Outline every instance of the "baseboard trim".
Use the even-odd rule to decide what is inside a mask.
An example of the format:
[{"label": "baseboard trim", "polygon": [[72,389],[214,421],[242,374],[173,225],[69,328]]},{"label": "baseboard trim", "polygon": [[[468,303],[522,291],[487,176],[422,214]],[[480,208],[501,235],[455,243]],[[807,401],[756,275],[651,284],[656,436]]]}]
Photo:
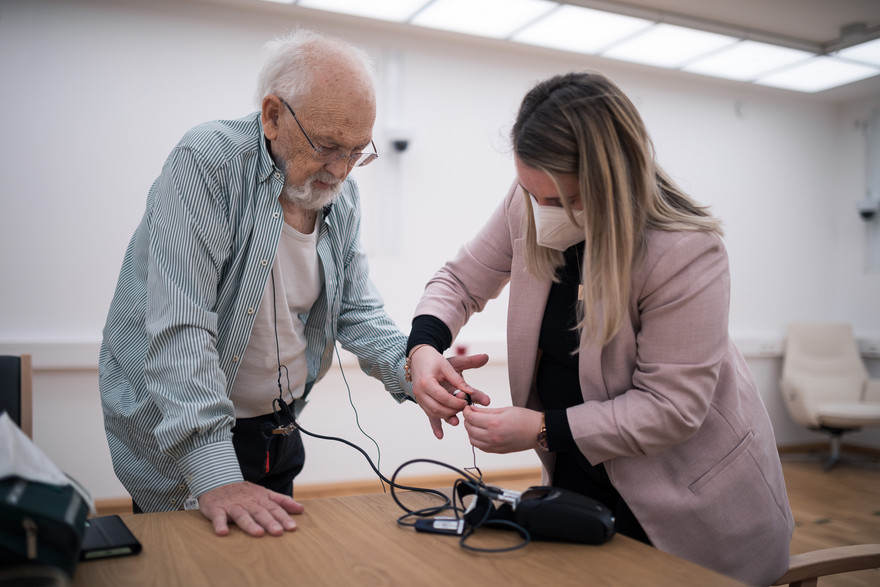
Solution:
[{"label": "baseboard trim", "polygon": [[[815,453],[817,454],[828,453],[830,449],[830,444],[827,442],[823,443],[807,443],[777,446],[778,454],[794,454]],[[868,455],[880,458],[880,448],[856,444],[843,443],[840,450],[850,453]]]},{"label": "baseboard trim", "polygon": [[[383,492],[381,484],[378,480],[357,481],[333,483],[294,485],[294,497],[298,500],[304,500],[332,497],[378,493]],[[521,485],[523,484],[536,485],[541,483],[541,470],[538,466],[533,468],[513,469],[487,472],[483,473],[483,482],[502,487],[511,484]],[[450,487],[461,476],[451,473],[447,474],[404,477],[400,477],[395,481],[401,485],[416,487],[435,488]]]},{"label": "baseboard trim", "polygon": [[[361,480],[331,483],[295,484],[294,495],[298,502],[321,498],[378,493],[382,492],[381,483],[377,480]],[[485,472],[483,476],[484,482],[504,488],[510,485],[523,486],[541,484],[541,468],[533,468],[513,469]],[[451,487],[459,475],[451,474],[404,477],[397,478],[397,483],[407,486],[433,488]],[[132,513],[132,502],[130,497],[95,499],[95,505],[98,515]]]}]

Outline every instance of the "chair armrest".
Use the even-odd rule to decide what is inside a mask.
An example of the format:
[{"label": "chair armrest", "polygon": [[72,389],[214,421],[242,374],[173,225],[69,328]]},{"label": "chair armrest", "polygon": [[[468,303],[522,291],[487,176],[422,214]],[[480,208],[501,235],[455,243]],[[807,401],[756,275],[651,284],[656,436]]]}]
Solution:
[{"label": "chair armrest", "polygon": [[788,413],[794,422],[802,426],[810,428],[818,428],[821,424],[816,412],[815,406],[810,404],[806,399],[806,394],[801,383],[798,381],[782,377],[779,382],[782,399]]},{"label": "chair armrest", "polygon": [[772,585],[784,585],[828,575],[876,568],[880,567],[880,544],[863,544],[823,549],[791,556],[789,570]]}]

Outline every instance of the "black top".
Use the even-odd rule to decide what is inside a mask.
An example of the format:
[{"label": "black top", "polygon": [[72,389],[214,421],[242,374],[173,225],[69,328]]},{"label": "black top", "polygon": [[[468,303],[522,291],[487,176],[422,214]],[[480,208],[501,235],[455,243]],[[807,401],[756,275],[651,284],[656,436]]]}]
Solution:
[{"label": "black top", "polygon": [[566,413],[567,408],[584,403],[580,386],[578,349],[580,342],[579,333],[576,329],[578,296],[581,282],[581,269],[584,247],[582,242],[567,249],[564,254],[564,265],[558,269],[559,282],[554,282],[549,293],[540,332],[539,348],[542,352],[536,375],[537,394],[545,410],[545,420],[549,449],[556,454],[553,485],[596,497],[597,488],[606,494],[605,502],[619,500],[619,495],[611,484],[603,464],[593,466],[578,448],[572,436]]},{"label": "black top", "polygon": [[556,271],[561,281],[553,283],[548,296],[539,337],[539,348],[542,352],[536,375],[537,392],[545,411],[545,419],[549,448],[553,452],[578,450],[571,433],[565,410],[570,407],[584,402],[580,388],[578,358],[579,334],[576,329],[577,300],[580,283],[581,260],[584,247],[584,242],[568,248],[564,254],[565,265]]}]

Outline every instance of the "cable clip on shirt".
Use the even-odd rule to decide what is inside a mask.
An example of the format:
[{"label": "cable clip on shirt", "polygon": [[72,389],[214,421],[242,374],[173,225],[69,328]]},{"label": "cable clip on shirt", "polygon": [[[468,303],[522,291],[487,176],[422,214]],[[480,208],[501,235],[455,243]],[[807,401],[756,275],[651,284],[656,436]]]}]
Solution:
[{"label": "cable clip on shirt", "polygon": [[274,428],[271,432],[274,435],[282,435],[287,436],[293,433],[297,428],[296,424],[292,423],[287,424],[287,425]]}]

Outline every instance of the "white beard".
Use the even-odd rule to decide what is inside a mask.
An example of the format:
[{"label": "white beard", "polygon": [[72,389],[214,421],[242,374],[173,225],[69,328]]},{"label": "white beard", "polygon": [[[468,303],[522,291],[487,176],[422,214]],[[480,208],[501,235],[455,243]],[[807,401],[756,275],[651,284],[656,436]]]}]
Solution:
[{"label": "white beard", "polygon": [[[294,186],[286,183],[282,190],[281,196],[289,202],[297,205],[305,210],[314,211],[320,210],[332,202],[341,190],[342,183],[330,173],[322,169],[317,172],[307,179],[303,186]],[[316,188],[314,184],[316,180],[327,184],[331,187],[323,189]]]}]

